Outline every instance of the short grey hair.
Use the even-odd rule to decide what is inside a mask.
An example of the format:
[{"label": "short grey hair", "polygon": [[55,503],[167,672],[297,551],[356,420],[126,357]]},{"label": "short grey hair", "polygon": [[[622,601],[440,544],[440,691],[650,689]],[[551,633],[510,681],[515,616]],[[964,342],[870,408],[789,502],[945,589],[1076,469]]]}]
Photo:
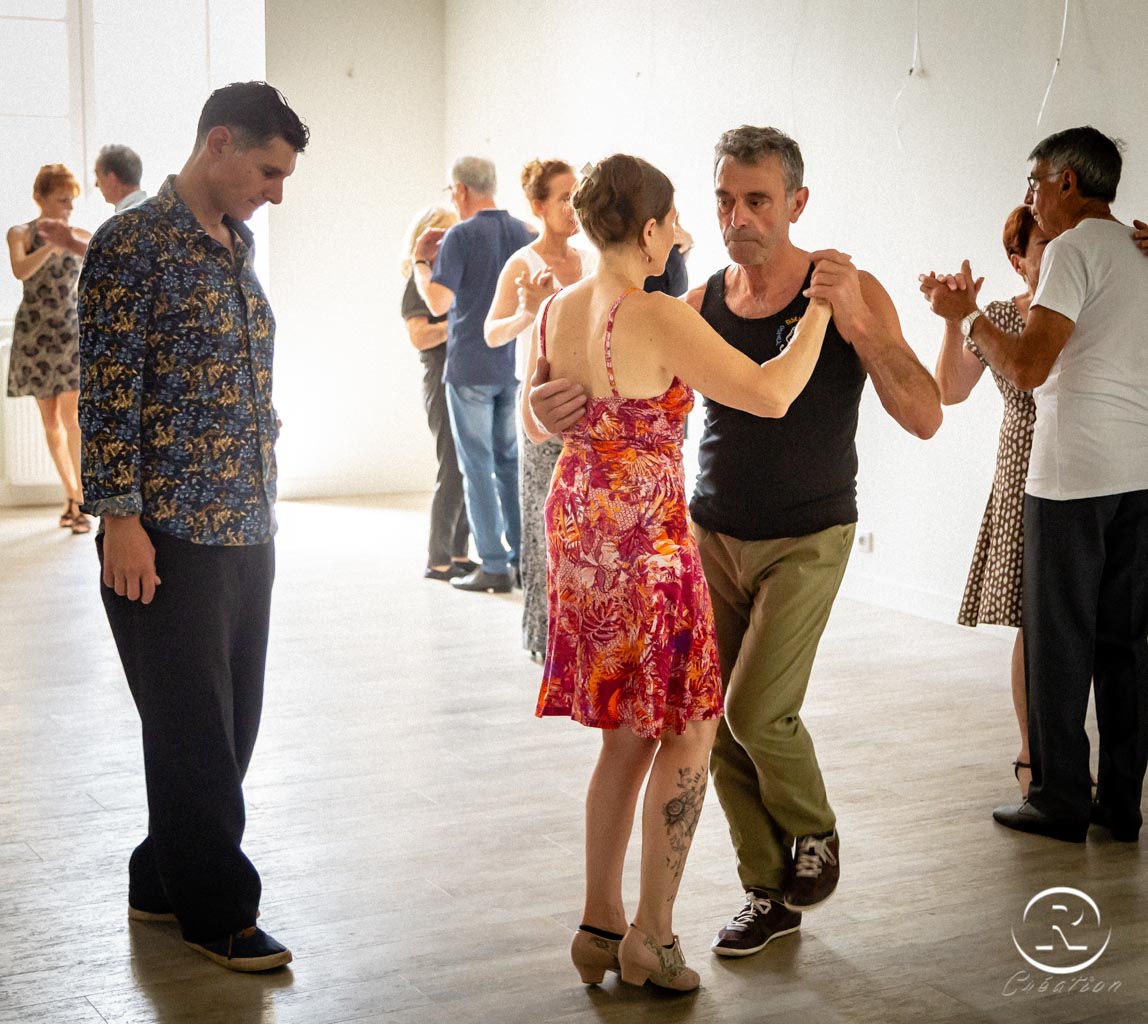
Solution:
[{"label": "short grey hair", "polygon": [[122,184],[139,188],[142,177],[142,161],[138,154],[126,145],[110,144],[102,147],[97,155],[96,166],[103,173],[113,173]]},{"label": "short grey hair", "polygon": [[1122,140],[1110,138],[1091,126],[1082,126],[1055,133],[1042,140],[1029,155],[1029,161],[1046,161],[1058,172],[1070,167],[1076,174],[1078,191],[1082,197],[1099,199],[1109,203],[1114,201],[1122,170],[1122,151],[1124,147]]},{"label": "short grey hair", "polygon": [[727,157],[747,165],[757,164],[770,156],[776,156],[780,161],[788,196],[803,186],[804,167],[803,160],[798,144],[790,136],[775,128],[743,125],[723,132],[715,147],[714,166],[715,176],[720,159]]},{"label": "short grey hair", "polygon": [[466,186],[470,192],[483,196],[494,196],[497,184],[495,165],[490,159],[472,156],[464,156],[455,161],[451,172],[452,182]]}]

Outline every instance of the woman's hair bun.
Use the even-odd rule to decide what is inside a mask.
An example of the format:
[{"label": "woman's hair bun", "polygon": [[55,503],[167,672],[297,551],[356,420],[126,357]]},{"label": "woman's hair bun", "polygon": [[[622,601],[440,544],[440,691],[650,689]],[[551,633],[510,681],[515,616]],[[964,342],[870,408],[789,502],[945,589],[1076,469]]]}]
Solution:
[{"label": "woman's hair bun", "polygon": [[665,174],[643,159],[625,154],[614,154],[599,162],[584,177],[572,196],[572,203],[585,233],[601,249],[637,238],[650,218],[661,223],[672,207],[674,191],[672,184]]}]

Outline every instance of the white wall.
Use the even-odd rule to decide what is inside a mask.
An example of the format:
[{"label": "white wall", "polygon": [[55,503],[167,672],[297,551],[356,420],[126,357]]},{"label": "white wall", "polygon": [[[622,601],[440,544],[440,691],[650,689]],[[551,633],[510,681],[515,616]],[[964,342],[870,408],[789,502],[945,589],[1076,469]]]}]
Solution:
[{"label": "white wall", "polygon": [[398,266],[402,236],[415,209],[443,199],[443,6],[434,0],[340,0],[323,5],[307,0],[272,0],[266,4],[267,75],[312,129],[312,140],[285,189],[285,202],[271,214],[270,294],[277,321],[276,404],[284,424],[278,451],[282,497],[429,489],[433,483],[433,449],[421,403],[421,367],[399,314],[403,283]]},{"label": "white wall", "polygon": [[[811,199],[793,238],[804,248],[843,248],[887,286],[901,314],[905,335],[928,367],[934,363],[942,330],[916,289],[918,272],[955,269],[966,255],[985,276],[984,299],[1014,295],[1018,283],[1000,248],[1000,232],[1006,212],[1023,199],[1028,151],[1042,136],[1085,122],[1127,140],[1126,168],[1115,213],[1125,220],[1148,214],[1148,132],[1144,119],[1148,74],[1137,47],[1148,34],[1148,8],[1135,2],[1072,4],[1063,59],[1040,128],[1035,123],[1059,44],[1063,6],[1051,0],[972,0],[961,5],[925,0],[920,4],[922,77],[908,78],[914,39],[914,0],[767,0],[754,4],[693,0],[504,0],[494,3],[448,0],[446,7],[446,157],[473,150],[497,160],[507,206],[516,207],[516,170],[533,155],[560,155],[577,165],[621,148],[645,156],[664,169],[677,184],[679,211],[699,242],[689,266],[695,284],[726,261],[712,215],[711,152],[720,130],[744,122],[775,125],[793,133],[803,147]],[[844,591],[913,612],[954,617],[991,477],[1002,404],[988,377],[964,406],[948,410],[942,431],[928,443],[909,438],[883,413],[871,388],[867,389],[859,436],[861,528],[875,534],[875,552],[855,554]],[[908,82],[893,119],[893,99]]]}]

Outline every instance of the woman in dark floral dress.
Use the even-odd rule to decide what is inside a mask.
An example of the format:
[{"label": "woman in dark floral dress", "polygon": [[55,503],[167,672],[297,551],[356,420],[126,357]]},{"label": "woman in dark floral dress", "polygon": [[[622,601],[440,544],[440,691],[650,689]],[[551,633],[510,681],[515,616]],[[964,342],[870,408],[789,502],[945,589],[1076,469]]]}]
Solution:
[{"label": "woman in dark floral dress", "polygon": [[10,354],[7,394],[11,397],[31,395],[36,399],[43,422],[48,447],[66,493],[67,505],[58,523],[78,535],[90,531],[90,520],[81,512],[80,437],[77,413],[79,366],[77,311],[77,278],[90,233],[68,225],[74,200],[80,193],[78,182],[63,164],[42,166],[34,182],[33,196],[41,215],[34,221],[12,227],[7,233],[12,272],[24,285],[23,297],[16,314]]}]

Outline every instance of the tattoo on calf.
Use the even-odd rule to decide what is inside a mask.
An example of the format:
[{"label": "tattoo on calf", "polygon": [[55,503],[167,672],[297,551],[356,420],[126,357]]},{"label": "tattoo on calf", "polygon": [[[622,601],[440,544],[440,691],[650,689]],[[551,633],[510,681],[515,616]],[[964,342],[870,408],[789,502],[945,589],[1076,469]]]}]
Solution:
[{"label": "tattoo on calf", "polygon": [[699,820],[707,785],[707,771],[705,767],[697,768],[679,768],[678,795],[666,803],[663,809],[665,825],[672,853],[667,858],[667,866],[671,868],[675,879],[679,876]]}]

